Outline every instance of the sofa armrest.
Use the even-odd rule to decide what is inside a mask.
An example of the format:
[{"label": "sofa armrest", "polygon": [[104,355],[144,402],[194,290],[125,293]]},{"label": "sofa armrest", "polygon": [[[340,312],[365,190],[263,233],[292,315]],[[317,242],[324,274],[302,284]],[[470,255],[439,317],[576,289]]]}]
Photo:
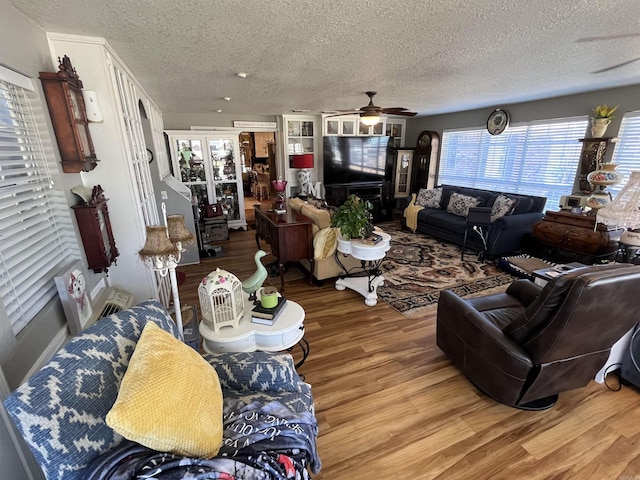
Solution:
[{"label": "sofa armrest", "polygon": [[531,304],[536,297],[540,294],[542,287],[527,279],[519,279],[510,284],[506,291],[506,293],[515,297],[524,305],[527,306]]},{"label": "sofa armrest", "polygon": [[495,325],[463,299],[452,292],[444,290],[440,294],[438,305],[437,318],[438,328],[442,324],[449,331],[460,337],[468,345],[499,369],[519,378],[525,378],[532,367],[533,363],[529,356],[520,346],[507,336]]},{"label": "sofa armrest", "polygon": [[214,367],[218,375],[222,388],[242,392],[305,392],[304,383],[297,373],[292,356],[286,353],[266,352],[256,352],[248,352],[204,354],[203,358]]}]

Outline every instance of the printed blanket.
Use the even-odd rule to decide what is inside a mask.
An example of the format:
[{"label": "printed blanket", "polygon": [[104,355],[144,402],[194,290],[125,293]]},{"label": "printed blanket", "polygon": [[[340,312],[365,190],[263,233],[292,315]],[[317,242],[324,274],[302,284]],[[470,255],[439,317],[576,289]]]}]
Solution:
[{"label": "printed blanket", "polygon": [[316,447],[318,429],[315,417],[309,412],[295,413],[276,401],[261,405],[257,403],[246,404],[240,400],[225,399],[223,422],[225,427],[222,446],[217,456],[210,459],[190,458],[155,451],[133,442],[125,441],[114,449],[97,458],[90,466],[88,480],[114,480],[147,479],[182,480],[199,479],[250,480],[285,479],[306,480],[310,478],[306,466],[315,474],[320,471],[321,466]]}]

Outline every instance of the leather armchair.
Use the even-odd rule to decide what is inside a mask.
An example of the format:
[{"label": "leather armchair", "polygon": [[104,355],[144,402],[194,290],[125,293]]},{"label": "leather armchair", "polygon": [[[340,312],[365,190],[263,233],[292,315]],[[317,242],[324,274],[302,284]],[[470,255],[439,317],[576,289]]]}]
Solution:
[{"label": "leather armchair", "polygon": [[575,269],[552,280],[543,288],[527,280],[516,280],[502,293],[465,300],[446,290],[441,292],[437,314],[437,345],[478,389],[499,402],[521,409],[538,410],[549,408],[555,404],[559,393],[586,385],[606,362],[612,345],[638,321],[637,313],[640,308],[640,266],[626,264],[610,264]]}]

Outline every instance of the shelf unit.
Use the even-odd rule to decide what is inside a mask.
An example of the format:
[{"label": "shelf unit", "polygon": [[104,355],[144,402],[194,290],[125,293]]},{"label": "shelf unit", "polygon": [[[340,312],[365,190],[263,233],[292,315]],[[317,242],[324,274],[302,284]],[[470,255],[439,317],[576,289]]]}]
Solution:
[{"label": "shelf unit", "polygon": [[165,131],[168,136],[174,174],[179,181],[190,189],[192,194],[192,203],[201,210],[207,205],[220,203],[229,227],[235,229],[242,228],[246,230],[247,226],[244,208],[244,197],[241,159],[239,147],[239,131],[205,132],[194,130],[183,131]]},{"label": "shelf unit", "polygon": [[323,136],[389,136],[393,137],[392,145],[398,148],[404,147],[404,137],[406,126],[406,119],[387,116],[383,116],[381,122],[373,126],[364,125],[360,120],[359,115],[330,116],[326,115],[323,118]]},{"label": "shelf unit", "polygon": [[311,183],[314,184],[319,181],[321,172],[322,159],[320,143],[321,139],[318,127],[318,117],[313,116],[293,115],[284,115],[278,119],[282,122],[281,129],[283,140],[281,143],[280,158],[281,163],[278,172],[287,182],[287,198],[300,192],[300,188],[298,178],[298,169],[293,169],[293,156],[301,154],[314,154],[314,168],[308,169],[311,177]]}]

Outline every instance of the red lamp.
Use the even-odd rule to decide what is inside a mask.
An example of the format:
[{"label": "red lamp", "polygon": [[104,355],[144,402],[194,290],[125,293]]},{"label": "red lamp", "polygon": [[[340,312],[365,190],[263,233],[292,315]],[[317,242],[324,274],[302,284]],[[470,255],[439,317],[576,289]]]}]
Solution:
[{"label": "red lamp", "polygon": [[306,169],[310,169],[314,168],[314,155],[310,153],[305,153],[307,154],[291,155],[290,157],[292,168],[301,169],[298,173],[298,178],[301,188],[301,193],[304,195],[308,195],[310,190],[310,172]]}]

